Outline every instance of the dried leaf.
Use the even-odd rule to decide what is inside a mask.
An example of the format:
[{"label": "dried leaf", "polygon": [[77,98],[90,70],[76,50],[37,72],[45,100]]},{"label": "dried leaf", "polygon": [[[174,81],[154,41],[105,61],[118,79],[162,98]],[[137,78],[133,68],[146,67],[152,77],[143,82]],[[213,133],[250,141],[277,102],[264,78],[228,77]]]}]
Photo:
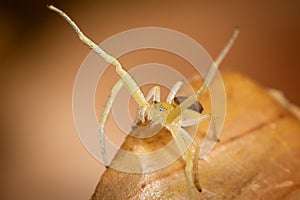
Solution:
[{"label": "dried leaf", "polygon": [[[243,75],[232,73],[223,75],[227,97],[227,112],[225,125],[219,142],[208,156],[207,160],[198,160],[199,181],[204,191],[198,194],[198,199],[297,199],[300,195],[299,185],[300,181],[300,124],[298,119],[284,106],[279,103],[263,88]],[[110,199],[188,199],[188,193],[187,184],[184,172],[184,161],[179,159],[171,165],[161,170],[152,173],[138,174],[121,172],[110,168],[105,171],[93,195],[91,200]],[[124,150],[135,152],[145,152],[160,148],[169,142],[173,137],[164,129],[159,134],[147,139],[138,139],[129,135],[122,146]],[[208,95],[201,99],[201,105],[208,105]],[[114,159],[114,162],[124,159],[119,152]],[[200,126],[198,136],[205,132],[205,127]],[[198,88],[202,81],[196,81],[192,84]]]}]

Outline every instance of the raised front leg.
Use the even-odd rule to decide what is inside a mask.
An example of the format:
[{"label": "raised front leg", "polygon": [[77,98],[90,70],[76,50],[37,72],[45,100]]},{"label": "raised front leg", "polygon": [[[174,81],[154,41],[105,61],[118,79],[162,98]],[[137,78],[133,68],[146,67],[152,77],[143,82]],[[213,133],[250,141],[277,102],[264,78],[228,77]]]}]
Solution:
[{"label": "raised front leg", "polygon": [[137,103],[142,107],[146,106],[148,104],[142,92],[135,81],[133,79],[126,70],[124,70],[122,66],[118,60],[112,56],[108,54],[90,39],[86,36],[83,33],[76,24],[69,16],[59,9],[51,5],[47,7],[49,8],[49,9],[54,11],[61,15],[71,26],[74,29],[78,36],[81,41],[88,46],[97,54],[102,57],[105,61],[115,66],[116,67],[116,71],[120,76],[123,82],[123,83],[129,91]]}]

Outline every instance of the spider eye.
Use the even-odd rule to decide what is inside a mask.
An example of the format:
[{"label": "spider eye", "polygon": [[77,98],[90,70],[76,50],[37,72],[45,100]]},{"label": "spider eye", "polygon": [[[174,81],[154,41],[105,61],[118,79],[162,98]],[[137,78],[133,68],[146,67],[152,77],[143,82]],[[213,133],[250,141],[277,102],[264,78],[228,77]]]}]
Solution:
[{"label": "spider eye", "polygon": [[155,100],[152,102],[155,104],[159,103]]},{"label": "spider eye", "polygon": [[161,111],[166,111],[168,109],[163,106],[160,106],[159,109]]}]

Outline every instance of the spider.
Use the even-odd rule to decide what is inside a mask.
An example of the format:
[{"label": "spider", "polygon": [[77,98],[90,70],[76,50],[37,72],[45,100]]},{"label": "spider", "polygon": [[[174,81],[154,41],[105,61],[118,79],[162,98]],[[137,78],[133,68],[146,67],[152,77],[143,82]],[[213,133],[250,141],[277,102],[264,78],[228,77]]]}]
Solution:
[{"label": "spider", "polygon": [[[104,51],[90,39],[82,33],[82,32],[72,19],[61,10],[49,4],[48,9],[56,12],[60,15],[70,24],[77,34],[82,42],[91,48],[96,53],[102,57],[105,61],[115,66],[117,72],[121,78],[113,87],[111,91],[111,95],[107,102],[99,124],[101,152],[106,167],[109,167],[109,163],[106,157],[104,138],[104,125],[110,112],[113,103],[117,94],[122,86],[123,85],[128,89],[139,106],[137,117],[136,121],[140,121],[142,123],[150,122],[150,127],[154,127],[156,125],[160,125],[170,131],[180,151],[185,162],[185,174],[191,198],[196,198],[192,188],[196,188],[201,192],[201,187],[197,181],[193,176],[193,161],[189,151],[187,149],[187,143],[196,145],[192,137],[182,128],[185,127],[197,124],[205,120],[211,119],[212,123],[214,123],[210,114],[202,114],[203,108],[198,99],[203,93],[214,77],[218,67],[231,48],[239,33],[239,29],[235,28],[228,42],[210,68],[205,78],[204,83],[196,93],[188,97],[175,96],[182,84],[181,80],[175,83],[165,101],[160,100],[160,86],[154,86],[145,97],[138,85],[126,70],[122,66],[118,60]],[[217,142],[219,138],[213,133],[206,133],[211,134],[211,138]],[[189,119],[181,121],[181,117],[186,114],[189,118]],[[209,148],[206,152],[200,152],[203,158],[210,150]],[[153,99],[151,104],[150,102],[151,98]]]}]

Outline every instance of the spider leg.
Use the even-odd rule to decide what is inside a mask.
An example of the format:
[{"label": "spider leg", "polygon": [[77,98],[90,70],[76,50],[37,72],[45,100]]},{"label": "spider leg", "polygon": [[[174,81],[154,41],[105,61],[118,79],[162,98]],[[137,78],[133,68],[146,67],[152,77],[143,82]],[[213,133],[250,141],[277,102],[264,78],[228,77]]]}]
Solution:
[{"label": "spider leg", "polygon": [[179,128],[176,126],[171,126],[167,128],[170,130],[170,131],[179,149],[182,154],[183,159],[185,162],[185,173],[187,180],[188,184],[188,188],[190,197],[190,199],[195,199],[195,188],[193,176],[193,161],[190,155],[190,153],[187,149],[187,145],[186,145],[184,140],[182,136],[179,132],[180,128]]},{"label": "spider leg", "polygon": [[[207,120],[211,119],[211,114],[201,114],[197,113],[198,115],[197,117],[188,119],[181,122],[181,126],[184,127],[185,127],[191,126],[197,124],[205,120]],[[195,111],[194,113],[196,113]]]},{"label": "spider leg", "polygon": [[71,26],[77,34],[80,40],[85,44],[91,48],[94,52],[100,56],[107,62],[115,66],[116,67],[116,71],[120,76],[124,84],[140,107],[144,107],[148,105],[148,103],[145,98],[142,92],[135,81],[133,79],[122,66],[118,60],[112,56],[108,54],[90,39],[86,36],[83,33],[75,23],[69,16],[59,9],[51,5],[47,7],[51,10],[56,12],[64,18]]},{"label": "spider leg", "polygon": [[192,144],[193,143],[193,139],[184,129],[180,127],[179,130],[179,132],[184,138],[188,143],[188,144]]},{"label": "spider leg", "polygon": [[214,117],[211,115],[209,115],[211,123],[210,126],[211,126],[208,130],[208,132],[207,132],[203,142],[201,145],[200,149],[199,158],[204,159],[207,155],[209,153],[219,140],[220,135],[219,135],[217,130],[216,129],[216,124],[215,117]]},{"label": "spider leg", "polygon": [[106,156],[105,150],[104,133],[103,127],[110,110],[113,102],[117,93],[122,85],[123,83],[140,107],[142,108],[141,111],[142,120],[144,120],[144,116],[149,105],[144,96],[141,90],[133,79],[126,70],[124,70],[122,66],[118,60],[112,56],[108,54],[90,39],[86,36],[83,33],[73,20],[65,13],[61,10],[49,4],[48,8],[62,16],[71,26],[77,34],[80,40],[85,44],[91,48],[94,52],[100,56],[107,62],[115,66],[116,72],[120,75],[121,79],[116,84],[113,88],[111,96],[107,103],[105,110],[100,121],[100,125],[99,129],[100,131],[100,135],[101,151],[105,165],[108,166],[108,162]]},{"label": "spider leg", "polygon": [[216,72],[219,66],[232,47],[239,33],[239,29],[235,28],[232,35],[226,45],[221,52],[217,58],[212,64],[208,72],[204,81],[204,83],[196,93],[188,98],[172,111],[168,116],[166,120],[166,124],[170,124],[182,113],[180,112],[184,111],[194,103],[202,94],[213,79]]},{"label": "spider leg", "polygon": [[182,81],[179,81],[175,83],[170,91],[166,100],[166,102],[170,104],[171,102],[174,98],[176,94],[182,85]]},{"label": "spider leg", "polygon": [[111,108],[116,97],[123,84],[122,80],[120,79],[113,87],[111,91],[111,94],[107,102],[101,118],[99,122],[100,145],[103,161],[106,167],[110,166],[106,156],[105,140],[104,135],[104,125],[110,112]]},{"label": "spider leg", "polygon": [[[159,102],[160,102],[160,87],[158,86],[154,86],[148,93],[146,97],[147,102],[149,102],[151,98],[152,97],[153,97],[153,101],[154,103]],[[150,128],[152,128],[158,124],[160,123],[158,123],[152,122],[150,126]],[[148,118],[149,120],[149,116],[148,114]]]},{"label": "spider leg", "polygon": [[[149,102],[151,98],[152,96],[153,98],[153,102],[160,102],[160,87],[158,86],[154,86],[148,93],[146,97],[146,101]],[[132,126],[130,127],[135,128],[137,123],[138,123],[139,120],[142,120],[143,123],[144,119],[145,119],[144,114],[146,111],[142,109],[147,108],[145,107],[140,107],[138,111],[138,113],[136,119],[132,125]]]},{"label": "spider leg", "polygon": [[151,98],[152,96],[153,98],[153,102],[160,102],[160,87],[158,86],[154,86],[148,93],[146,97],[146,101],[149,102]]},{"label": "spider leg", "polygon": [[[179,128],[179,133],[187,140],[188,144],[192,144],[193,145],[195,149],[194,156],[193,165],[191,166],[192,170],[192,172],[190,172],[194,175],[189,175],[193,177],[193,185],[197,188],[201,193],[202,189],[199,182],[198,171],[198,164],[197,162],[199,157],[200,147],[198,143],[194,140],[193,139],[183,128]],[[190,173],[189,171],[188,173]]]},{"label": "spider leg", "polygon": [[[198,160],[200,156],[200,146],[195,139],[194,141],[193,139],[183,128],[179,128],[179,132],[189,143],[193,144],[194,148],[195,148],[194,157],[193,161],[192,172],[193,182],[196,188],[201,192],[202,190],[199,180],[200,180],[198,174]],[[183,113],[187,120],[181,121],[180,127],[186,127],[194,125],[199,123],[205,120],[211,119],[211,115],[209,114],[201,114],[197,112],[191,110],[187,110]],[[206,155],[209,151],[205,154]]]},{"label": "spider leg", "polygon": [[211,124],[209,125],[211,126],[208,130],[205,137],[200,149],[199,157],[204,159],[207,154],[211,151],[215,144],[219,141],[219,137],[218,133],[216,129],[216,125],[215,118],[210,114],[201,114],[190,110],[186,110],[183,114],[183,118],[186,118],[187,120],[184,119],[181,123],[180,126],[182,127],[186,127],[194,125],[206,120],[210,120]]},{"label": "spider leg", "polygon": [[200,180],[199,175],[199,168],[198,163],[200,151],[200,145],[195,141],[197,140],[194,140],[194,144],[195,148],[194,157],[193,163],[194,165],[193,169],[194,179],[194,183],[197,189],[201,192],[202,190],[199,180]]}]

